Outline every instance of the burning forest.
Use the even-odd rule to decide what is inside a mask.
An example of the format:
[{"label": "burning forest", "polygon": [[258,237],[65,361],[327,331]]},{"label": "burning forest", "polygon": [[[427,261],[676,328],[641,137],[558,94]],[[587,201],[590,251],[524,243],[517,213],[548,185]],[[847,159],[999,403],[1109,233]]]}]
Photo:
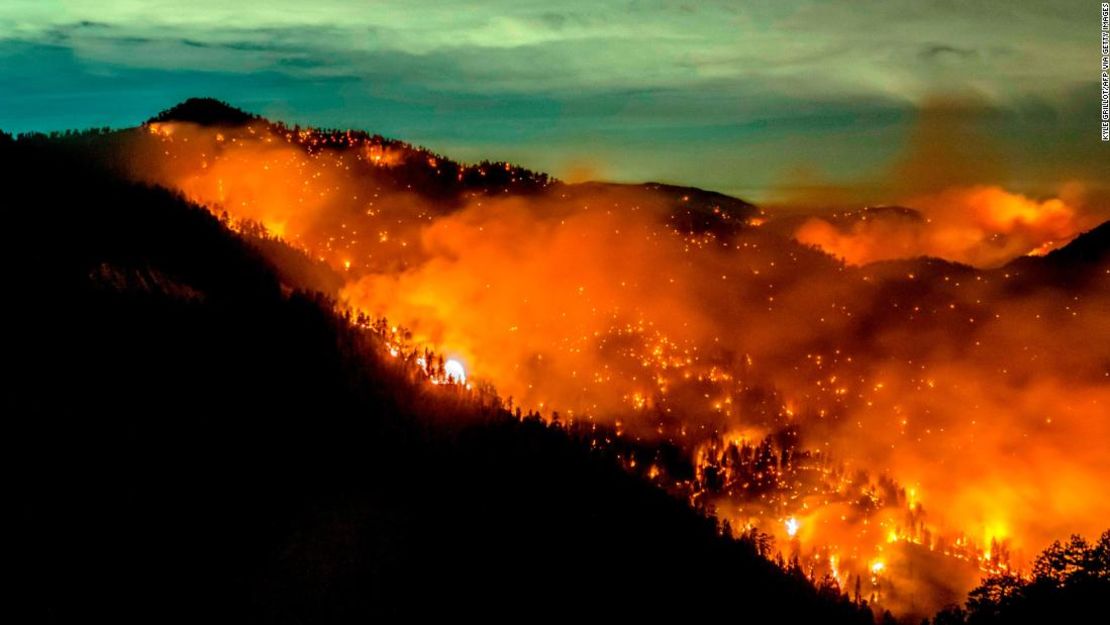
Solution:
[{"label": "burning forest", "polygon": [[[1042,547],[1068,534],[1098,535],[1110,515],[1101,487],[1110,475],[1110,458],[1096,441],[1110,441],[1110,351],[1110,266],[1106,198],[1069,183],[1053,197],[1034,197],[982,182],[930,188],[911,167],[898,168],[896,189],[880,203],[831,208],[803,199],[760,207],[726,195],[660,184],[566,183],[506,162],[458,163],[440,154],[364,132],[293,127],[192,100],[134,129],[114,134],[107,159],[129,179],[170,189],[204,208],[260,248],[288,246],[306,259],[300,287],[324,292],[413,379],[448,387],[524,420],[542,421],[616,461],[628,471],[717,520],[724,532],[753,537],[763,556],[850,597],[898,614],[926,615],[962,599],[985,575],[1025,579]],[[905,163],[921,161],[910,144]]]},{"label": "burning forest", "polygon": [[791,1],[773,2],[294,2],[8,2],[0,5],[0,186],[4,191],[4,275],[11,316],[3,335],[15,530],[10,567],[18,622],[253,622],[276,623],[720,620],[857,625],[1007,625],[1084,622],[1110,605],[1110,167],[1110,3],[980,0],[976,3]]}]

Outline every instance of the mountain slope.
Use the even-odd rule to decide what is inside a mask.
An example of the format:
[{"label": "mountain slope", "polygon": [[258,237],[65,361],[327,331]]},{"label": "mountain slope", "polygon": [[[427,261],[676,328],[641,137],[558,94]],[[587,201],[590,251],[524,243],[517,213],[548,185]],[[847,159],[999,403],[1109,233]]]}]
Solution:
[{"label": "mountain slope", "polygon": [[557,428],[517,420],[468,396],[415,383],[383,359],[373,338],[334,314],[327,299],[287,289],[292,279],[206,212],[163,190],[125,183],[49,140],[0,145],[10,239],[4,250],[13,320],[3,330],[10,377],[3,404],[11,423],[4,450],[16,483],[10,499],[17,527],[8,565],[17,580],[14,610],[29,621],[181,621],[348,622],[382,616],[393,620],[469,616],[522,620],[557,617],[738,614],[758,623],[772,615],[793,622],[866,622],[871,615],[833,595],[819,595],[800,574],[789,575],[756,554],[753,545],[720,537],[714,523],[572,440]]}]

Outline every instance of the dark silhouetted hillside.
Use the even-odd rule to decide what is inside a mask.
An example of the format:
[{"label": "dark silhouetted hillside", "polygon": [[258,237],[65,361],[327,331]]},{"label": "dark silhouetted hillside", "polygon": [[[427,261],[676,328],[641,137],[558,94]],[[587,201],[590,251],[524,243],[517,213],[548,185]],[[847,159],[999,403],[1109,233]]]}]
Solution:
[{"label": "dark silhouetted hillside", "polygon": [[1082,289],[1101,274],[1110,254],[1110,222],[1106,222],[1089,231],[1082,233],[1066,245],[1055,250],[1042,257],[1020,257],[997,271],[1019,275],[1021,279],[1014,284],[1016,289],[1059,288]]}]

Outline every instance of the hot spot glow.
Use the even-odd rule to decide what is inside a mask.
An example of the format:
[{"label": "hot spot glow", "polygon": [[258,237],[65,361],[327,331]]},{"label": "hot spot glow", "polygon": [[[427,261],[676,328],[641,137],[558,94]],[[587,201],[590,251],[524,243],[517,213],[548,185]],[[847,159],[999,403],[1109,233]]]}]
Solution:
[{"label": "hot spot glow", "polygon": [[458,360],[450,359],[444,363],[444,375],[448,380],[458,384],[464,384],[466,381],[466,372],[464,367]]}]

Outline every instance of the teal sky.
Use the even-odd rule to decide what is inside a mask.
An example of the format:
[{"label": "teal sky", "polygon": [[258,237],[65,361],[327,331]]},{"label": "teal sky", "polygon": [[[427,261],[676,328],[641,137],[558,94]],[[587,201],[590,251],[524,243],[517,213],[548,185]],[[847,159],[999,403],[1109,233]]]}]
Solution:
[{"label": "teal sky", "polygon": [[316,0],[123,1],[5,0],[0,4],[0,128],[12,131],[131,125],[189,96],[213,96],[267,116],[305,124],[361,128],[418,143],[464,160],[506,159],[563,176],[580,170],[610,179],[667,181],[713,188],[758,200],[801,179],[874,186],[900,154],[922,107],[938,98],[957,98],[963,114],[1006,164],[1003,182],[1020,189],[1046,192],[1067,179],[1094,181],[1107,174],[1107,147],[1098,141],[1098,3],[1093,1],[905,0],[702,2],[545,0],[416,2]]}]

